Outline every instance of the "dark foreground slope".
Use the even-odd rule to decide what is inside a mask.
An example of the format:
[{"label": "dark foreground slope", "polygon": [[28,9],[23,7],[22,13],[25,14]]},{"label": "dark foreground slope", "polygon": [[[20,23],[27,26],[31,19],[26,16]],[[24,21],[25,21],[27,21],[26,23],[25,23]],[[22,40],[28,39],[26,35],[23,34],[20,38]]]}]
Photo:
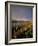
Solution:
[{"label": "dark foreground slope", "polygon": [[12,38],[32,38],[33,36],[33,28],[32,30],[33,26],[32,28],[33,24],[32,26],[32,21],[13,21],[12,24],[13,25],[12,28]]}]

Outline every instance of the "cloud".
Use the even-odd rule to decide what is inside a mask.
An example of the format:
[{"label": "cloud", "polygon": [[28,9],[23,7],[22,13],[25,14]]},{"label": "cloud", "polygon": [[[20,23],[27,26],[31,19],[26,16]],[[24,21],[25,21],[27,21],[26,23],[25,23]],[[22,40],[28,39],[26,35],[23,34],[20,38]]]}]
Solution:
[{"label": "cloud", "polygon": [[11,14],[12,20],[18,20],[22,21],[20,20],[28,21],[32,20],[32,8],[28,7],[30,8],[26,7],[21,6],[23,7],[19,6],[11,6]]}]

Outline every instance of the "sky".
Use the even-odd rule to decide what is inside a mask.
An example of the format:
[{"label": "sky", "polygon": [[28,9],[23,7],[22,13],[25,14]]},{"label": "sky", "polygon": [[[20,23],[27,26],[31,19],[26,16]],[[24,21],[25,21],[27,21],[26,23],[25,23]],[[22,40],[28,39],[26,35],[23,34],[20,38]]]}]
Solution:
[{"label": "sky", "polygon": [[11,15],[11,19],[14,20],[21,20],[28,21],[32,20],[32,8],[30,7],[18,6],[11,5],[10,10],[11,10],[11,14],[9,15]]}]

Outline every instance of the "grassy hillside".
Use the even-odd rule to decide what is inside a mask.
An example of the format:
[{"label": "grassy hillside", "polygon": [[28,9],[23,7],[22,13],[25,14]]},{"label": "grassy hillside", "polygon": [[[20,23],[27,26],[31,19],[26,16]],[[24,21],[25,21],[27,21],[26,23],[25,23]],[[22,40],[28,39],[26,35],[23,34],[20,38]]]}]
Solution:
[{"label": "grassy hillside", "polygon": [[13,21],[12,24],[13,24],[12,29],[12,38],[32,38],[33,36],[33,32],[32,27],[33,29],[32,25],[33,26],[31,21]]}]

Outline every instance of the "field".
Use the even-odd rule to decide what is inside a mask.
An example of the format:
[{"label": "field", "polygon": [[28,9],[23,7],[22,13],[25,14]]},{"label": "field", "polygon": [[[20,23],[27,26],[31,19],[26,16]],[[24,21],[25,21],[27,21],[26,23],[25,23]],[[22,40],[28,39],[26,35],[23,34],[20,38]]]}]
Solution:
[{"label": "field", "polygon": [[32,38],[33,36],[33,31],[32,27],[33,29],[32,21],[12,21],[12,37],[13,39],[20,38]]}]

